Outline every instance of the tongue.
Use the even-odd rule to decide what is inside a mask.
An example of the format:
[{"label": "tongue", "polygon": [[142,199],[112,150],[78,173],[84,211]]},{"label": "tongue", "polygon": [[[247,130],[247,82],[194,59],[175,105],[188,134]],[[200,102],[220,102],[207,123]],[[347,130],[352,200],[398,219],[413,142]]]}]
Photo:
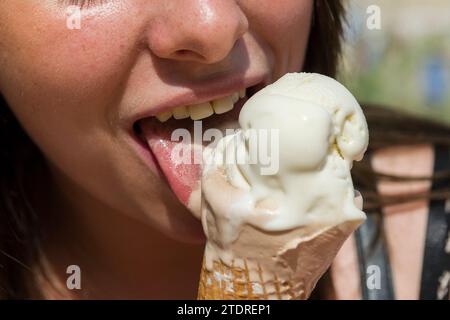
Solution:
[{"label": "tongue", "polygon": [[[154,118],[149,118],[141,120],[140,124],[144,137],[153,153],[171,188],[181,202],[188,207],[191,194],[200,188],[202,149],[202,141],[203,132],[209,128],[214,128],[223,131],[228,128],[233,129],[240,127],[237,120],[242,107],[247,100],[247,96],[237,101],[233,110],[219,116],[215,115],[202,122],[201,128],[197,130],[191,119],[177,120],[171,119],[166,122],[161,123]],[[189,134],[188,138],[172,141],[171,136],[174,131],[179,128],[185,128]],[[182,151],[190,151],[192,152],[182,154]],[[184,161],[180,162],[181,157]],[[182,155],[180,158],[180,149]]]},{"label": "tongue", "polygon": [[[174,129],[169,126],[153,125],[145,120],[141,125],[144,136],[168,182],[171,188],[181,202],[187,206],[192,191],[198,189],[199,185],[201,170],[199,159],[201,159],[201,145],[197,145],[191,144],[191,141],[171,141],[171,135]],[[184,158],[182,151],[186,152],[192,150]],[[180,161],[181,159],[186,161]]]}]

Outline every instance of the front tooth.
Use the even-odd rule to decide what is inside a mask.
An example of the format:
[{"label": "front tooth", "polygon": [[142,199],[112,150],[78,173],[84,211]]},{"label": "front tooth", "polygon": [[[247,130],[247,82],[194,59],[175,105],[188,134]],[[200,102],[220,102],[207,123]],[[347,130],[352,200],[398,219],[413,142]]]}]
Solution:
[{"label": "front tooth", "polygon": [[245,88],[239,91],[239,97],[242,98],[246,95],[246,89]]},{"label": "front tooth", "polygon": [[189,113],[186,106],[182,106],[175,108],[173,111],[173,115],[175,119],[184,119],[189,117]]},{"label": "front tooth", "polygon": [[216,114],[221,114],[230,111],[232,108],[233,110],[233,100],[232,96],[228,96],[223,98],[215,100],[212,102],[213,108]]},{"label": "front tooth", "polygon": [[232,97],[232,100],[233,104],[237,102],[238,101],[240,97],[239,92],[234,93],[231,97]]},{"label": "front tooth", "polygon": [[188,109],[192,120],[198,120],[211,116],[214,112],[212,107],[210,103],[208,102],[189,106]]},{"label": "front tooth", "polygon": [[168,110],[168,111],[161,112],[157,114],[156,113],[156,117],[160,122],[164,122],[167,121],[170,117],[171,119],[172,113],[172,112]]}]

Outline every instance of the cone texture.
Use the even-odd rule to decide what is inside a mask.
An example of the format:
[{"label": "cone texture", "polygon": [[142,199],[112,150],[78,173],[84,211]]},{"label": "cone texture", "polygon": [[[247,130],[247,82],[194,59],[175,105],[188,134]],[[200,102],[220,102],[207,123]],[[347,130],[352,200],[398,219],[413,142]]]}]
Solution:
[{"label": "cone texture", "polygon": [[[214,261],[212,270],[207,269],[204,261],[203,261],[199,284],[198,299],[201,300],[266,300],[296,299],[306,298],[302,294],[296,297],[293,288],[286,282],[282,282],[274,275],[269,279],[264,279],[263,272],[259,265],[251,267],[247,260],[242,260],[240,264],[244,267],[228,266],[220,261]],[[256,278],[251,276],[251,274],[258,276]],[[300,292],[305,292],[301,289]]]},{"label": "cone texture", "polygon": [[[345,240],[357,227],[362,220],[345,222],[330,228],[326,228],[311,237],[306,237],[304,229],[295,230],[275,235],[266,234],[264,238],[258,237],[261,243],[239,248],[242,252],[236,252],[235,259],[231,263],[225,264],[221,259],[212,259],[212,263],[209,269],[206,264],[206,257],[203,261],[199,284],[198,300],[268,300],[307,299],[311,293],[319,279],[330,265]],[[260,231],[249,229],[243,232],[240,239],[245,244],[251,244],[251,239],[255,237],[255,233]],[[288,239],[295,239],[298,232],[302,233],[298,241],[287,247],[282,245]],[[279,242],[271,252],[266,251],[270,245]],[[236,258],[241,257],[247,252],[246,258]],[[209,256],[205,251],[205,257]]]}]

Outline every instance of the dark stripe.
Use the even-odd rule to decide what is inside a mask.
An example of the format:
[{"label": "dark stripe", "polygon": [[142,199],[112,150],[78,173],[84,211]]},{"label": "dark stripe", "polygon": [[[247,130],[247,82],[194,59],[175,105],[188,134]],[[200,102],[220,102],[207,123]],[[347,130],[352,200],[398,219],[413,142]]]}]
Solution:
[{"label": "dark stripe", "polygon": [[[449,230],[449,214],[445,212],[445,200],[434,200],[430,202],[426,235],[426,239],[422,269],[422,277],[420,299],[434,300],[438,298],[437,293],[439,285],[439,279],[446,270],[450,270],[450,257],[445,251],[445,247]],[[450,154],[448,149],[444,147],[436,146],[435,151],[434,172],[450,169]],[[448,187],[450,186],[450,181],[441,180],[433,183],[432,190]],[[446,299],[448,299],[448,293]]]},{"label": "dark stripe", "polygon": [[[384,237],[378,237],[378,229],[382,225],[375,220],[381,217],[377,214],[368,214],[365,223],[355,232],[355,236],[360,272],[362,299],[367,300],[391,300],[395,298],[392,282],[391,271],[389,261],[389,257],[387,253]],[[373,287],[374,281],[374,277],[378,277],[380,287]]]}]

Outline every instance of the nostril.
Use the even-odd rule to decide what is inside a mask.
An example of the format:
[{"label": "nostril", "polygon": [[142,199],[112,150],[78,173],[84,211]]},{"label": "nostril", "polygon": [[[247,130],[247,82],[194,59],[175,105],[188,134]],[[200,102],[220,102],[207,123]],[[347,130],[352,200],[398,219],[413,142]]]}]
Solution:
[{"label": "nostril", "polygon": [[187,49],[182,49],[175,51],[172,58],[182,60],[204,61],[204,57],[196,51]]},{"label": "nostril", "polygon": [[189,54],[189,50],[183,49],[179,50],[178,49],[177,54],[183,56]]}]

